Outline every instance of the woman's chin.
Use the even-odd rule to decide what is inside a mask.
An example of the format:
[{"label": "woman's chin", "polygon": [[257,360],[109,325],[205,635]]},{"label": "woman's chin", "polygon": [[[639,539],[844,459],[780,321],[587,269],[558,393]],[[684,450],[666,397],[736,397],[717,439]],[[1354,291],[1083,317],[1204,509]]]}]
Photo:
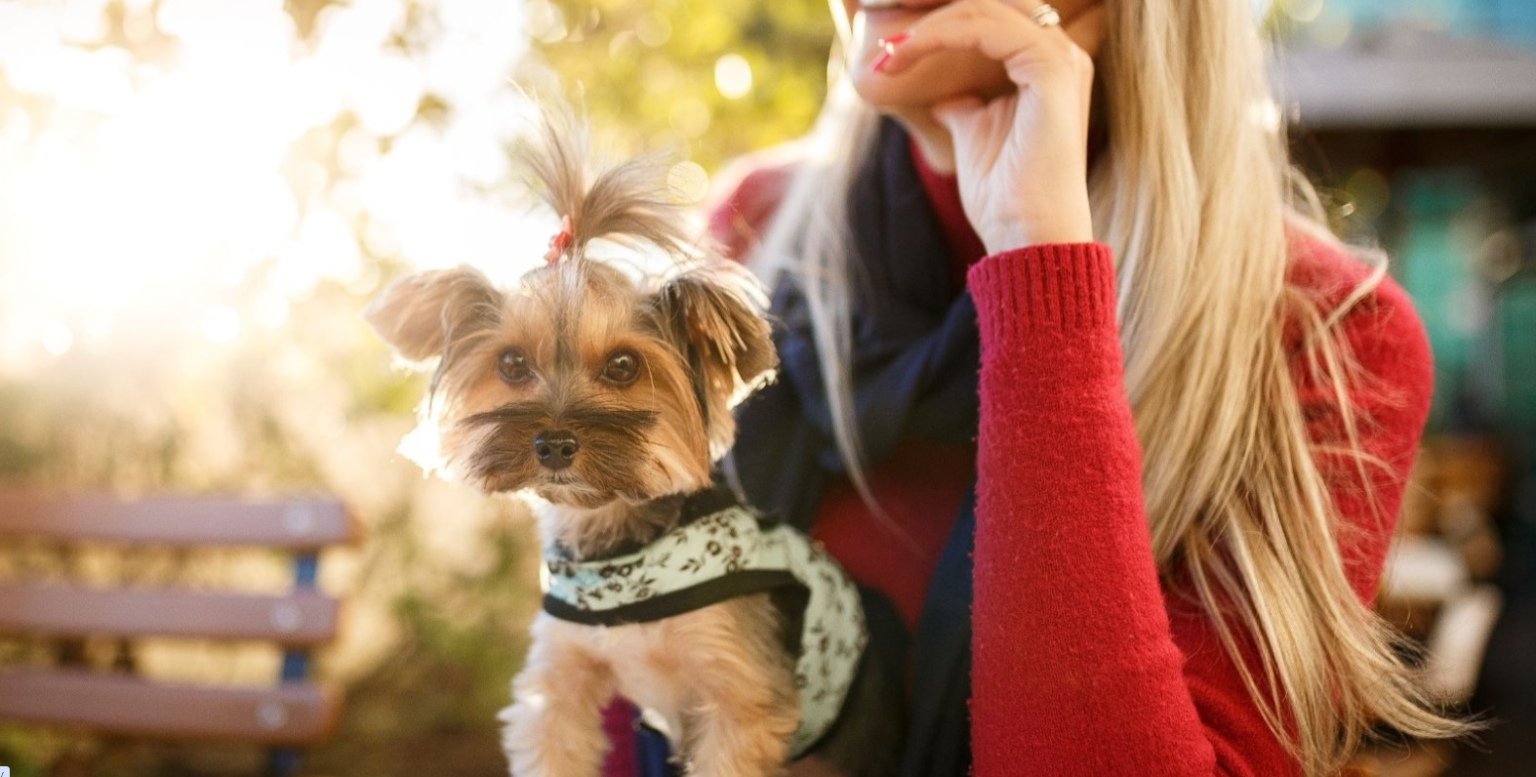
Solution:
[{"label": "woman's chin", "polygon": [[849,74],[853,88],[867,104],[882,110],[901,110],[924,109],[954,97],[974,95],[990,98],[1004,95],[1014,90],[1002,65],[972,52],[946,52],[933,55],[903,72],[891,75],[873,72],[867,64],[853,66]]}]

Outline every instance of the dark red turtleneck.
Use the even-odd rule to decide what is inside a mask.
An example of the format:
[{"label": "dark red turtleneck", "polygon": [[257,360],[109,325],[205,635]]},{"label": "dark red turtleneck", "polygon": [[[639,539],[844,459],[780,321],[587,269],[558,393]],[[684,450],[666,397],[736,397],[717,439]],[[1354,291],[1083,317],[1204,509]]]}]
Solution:
[{"label": "dark red turtleneck", "polygon": [[928,163],[914,140],[909,140],[909,149],[932,210],[940,226],[948,249],[948,261],[953,290],[965,289],[966,271],[985,256],[985,246],[971,225],[964,211],[956,174],[936,172]]}]

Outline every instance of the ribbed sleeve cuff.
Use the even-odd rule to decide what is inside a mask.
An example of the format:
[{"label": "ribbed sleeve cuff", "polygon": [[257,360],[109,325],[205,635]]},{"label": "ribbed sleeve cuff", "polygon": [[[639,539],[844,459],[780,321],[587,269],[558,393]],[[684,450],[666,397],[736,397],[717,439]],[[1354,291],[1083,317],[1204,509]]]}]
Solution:
[{"label": "ribbed sleeve cuff", "polygon": [[987,256],[968,271],[968,287],[976,305],[983,343],[995,342],[1042,329],[1066,331],[1105,326],[1113,327],[1115,319],[1116,293],[1112,251],[1102,243],[1071,243],[1030,246]]}]

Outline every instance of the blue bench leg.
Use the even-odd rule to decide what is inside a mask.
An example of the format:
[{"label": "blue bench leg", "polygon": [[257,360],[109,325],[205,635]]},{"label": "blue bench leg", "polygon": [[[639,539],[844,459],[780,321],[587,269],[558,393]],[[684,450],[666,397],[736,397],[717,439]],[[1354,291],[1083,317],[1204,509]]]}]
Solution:
[{"label": "blue bench leg", "polygon": [[297,773],[300,759],[298,751],[284,748],[272,750],[269,755],[266,773],[269,777],[289,777]]},{"label": "blue bench leg", "polygon": [[[288,748],[276,748],[269,753],[267,772],[268,777],[289,777],[297,772],[300,760],[299,751]],[[286,682],[303,680],[307,677],[310,667],[310,656],[307,650],[288,649],[284,652],[281,671],[281,681]],[[294,586],[296,590],[311,590],[315,588],[318,565],[318,555],[314,553],[298,554],[294,560]]]}]

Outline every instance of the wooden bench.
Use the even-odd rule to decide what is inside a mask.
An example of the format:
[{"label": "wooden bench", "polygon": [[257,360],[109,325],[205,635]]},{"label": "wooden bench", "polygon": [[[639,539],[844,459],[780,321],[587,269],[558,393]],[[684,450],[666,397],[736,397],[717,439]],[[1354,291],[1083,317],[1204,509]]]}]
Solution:
[{"label": "wooden bench", "polygon": [[0,668],[0,720],[81,727],[104,733],[165,739],[210,739],[252,742],[273,747],[269,772],[287,774],[297,768],[296,746],[314,743],[330,735],[340,711],[337,692],[309,680],[310,650],[335,638],[340,604],[315,589],[320,550],[355,539],[355,524],[341,504],[331,500],[256,501],[220,498],[184,498],[125,501],[101,497],[69,497],[0,491],[0,538],[28,537],[66,544],[91,543],[125,546],[244,547],[286,550],[292,554],[294,587],[289,594],[269,596],[161,588],[102,589],[26,582],[0,583],[0,634],[26,634],[65,639],[99,636],[122,638],[173,637],[264,641],[281,646],[283,656],[280,682],[265,687],[213,687],[159,682],[129,674],[88,671],[73,667]]}]

